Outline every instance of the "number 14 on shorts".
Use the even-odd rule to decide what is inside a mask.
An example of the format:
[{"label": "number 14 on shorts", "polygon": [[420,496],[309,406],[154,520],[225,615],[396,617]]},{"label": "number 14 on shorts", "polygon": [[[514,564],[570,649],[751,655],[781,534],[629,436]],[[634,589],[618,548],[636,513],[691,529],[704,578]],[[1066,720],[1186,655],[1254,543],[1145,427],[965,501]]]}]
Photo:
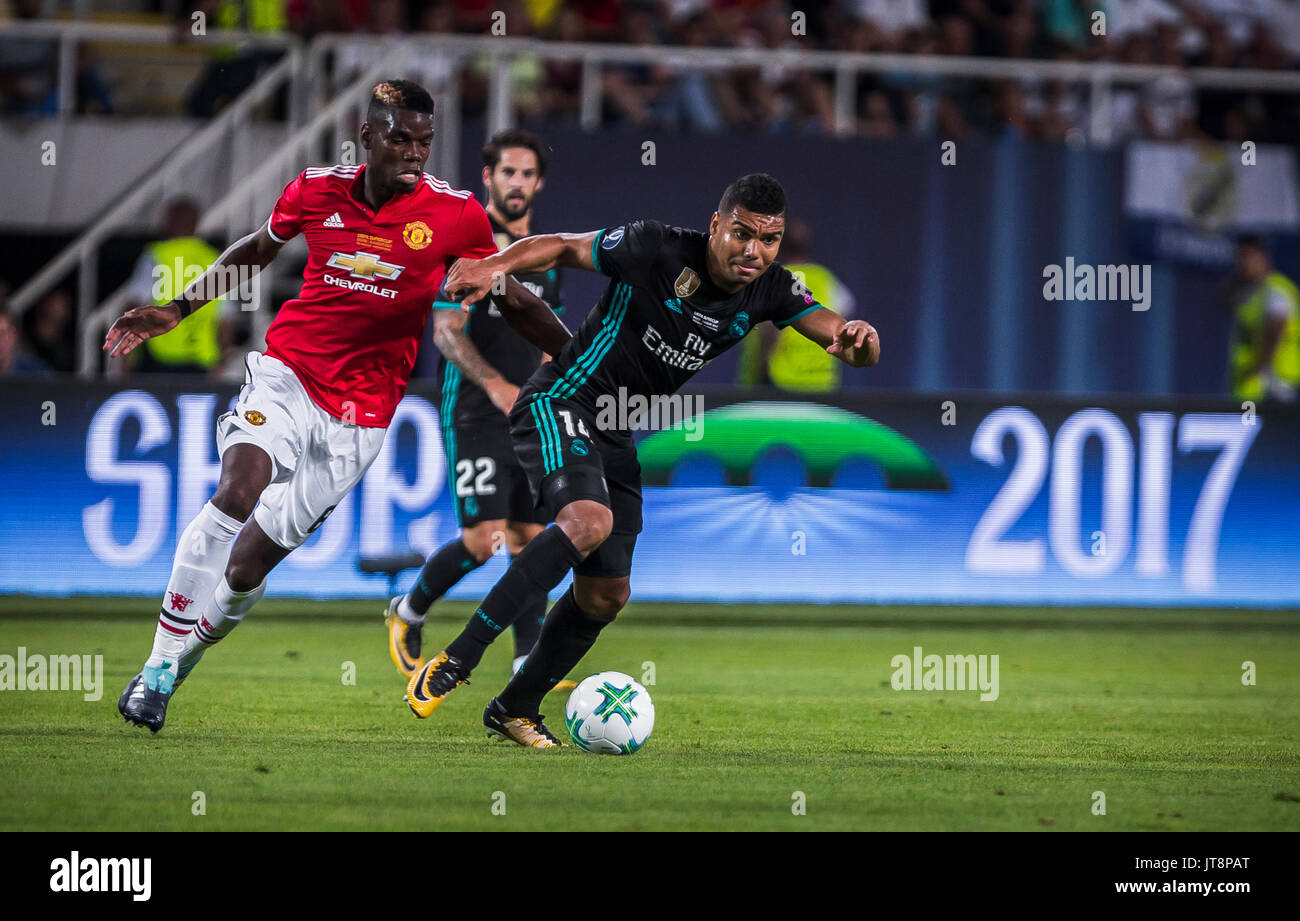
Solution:
[{"label": "number 14 on shorts", "polygon": [[585,425],[584,421],[579,417],[577,420],[576,431],[572,412],[568,410],[558,410],[556,414],[563,420],[568,437],[573,438],[579,434],[590,439],[591,436]]}]

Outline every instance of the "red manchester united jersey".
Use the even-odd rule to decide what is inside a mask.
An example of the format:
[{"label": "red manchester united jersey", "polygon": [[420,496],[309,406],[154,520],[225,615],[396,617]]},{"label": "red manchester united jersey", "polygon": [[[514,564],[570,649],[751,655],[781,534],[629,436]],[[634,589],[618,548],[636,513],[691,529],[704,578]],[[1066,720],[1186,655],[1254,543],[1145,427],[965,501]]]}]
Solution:
[{"label": "red manchester united jersey", "polygon": [[469,192],[455,189],[426,173],[413,191],[393,196],[375,212],[359,200],[365,165],[307,169],[285,187],[267,224],[269,233],[279,243],[305,233],[309,256],[299,297],[284,304],[267,332],[267,353],[293,368],[313,401],[335,417],[372,427],[387,427],[406,387],[435,295],[451,263],[458,257],[483,258],[497,252],[486,211]]}]

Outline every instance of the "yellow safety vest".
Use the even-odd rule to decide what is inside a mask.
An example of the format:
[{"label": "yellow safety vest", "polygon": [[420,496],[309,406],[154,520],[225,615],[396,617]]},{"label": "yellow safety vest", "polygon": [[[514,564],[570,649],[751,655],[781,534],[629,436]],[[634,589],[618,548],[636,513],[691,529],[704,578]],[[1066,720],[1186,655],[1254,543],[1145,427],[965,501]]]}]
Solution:
[{"label": "yellow safety vest", "polygon": [[276,33],[285,31],[288,25],[284,0],[225,0],[218,6],[215,16],[218,28],[233,30],[244,29],[255,32],[267,32]]},{"label": "yellow safety vest", "polygon": [[[768,373],[773,384],[783,390],[808,393],[829,392],[837,388],[840,380],[841,362],[816,343],[808,339],[791,326],[780,330],[769,358]],[[815,263],[802,263],[784,266],[793,274],[803,279],[803,283],[822,306],[835,311],[836,306],[826,300],[833,296],[840,284],[828,268]]]},{"label": "yellow safety vest", "polygon": [[[220,362],[219,328],[220,324],[220,305],[216,299],[205,304],[184,320],[174,329],[164,335],[146,340],[145,345],[154,360],[163,365],[197,365],[210,369]],[[216,260],[221,254],[206,242],[196,237],[182,237],[151,244],[148,249],[156,268],[161,267],[164,271],[154,276],[163,296],[156,300],[157,305],[166,304],[181,294],[185,286]]]},{"label": "yellow safety vest", "polygon": [[[285,0],[222,0],[214,12],[215,28],[225,30],[240,30],[276,34],[284,32],[288,26]],[[239,51],[239,47],[232,45],[215,46],[210,53],[216,60],[225,60],[235,57]]]},{"label": "yellow safety vest", "polygon": [[1267,302],[1271,294],[1280,291],[1290,304],[1287,321],[1272,360],[1272,372],[1276,378],[1293,386],[1300,386],[1300,289],[1282,273],[1270,272],[1247,299],[1236,308],[1229,360],[1233,394],[1240,399],[1258,400],[1265,395],[1265,386],[1259,375],[1251,373],[1263,347],[1265,331],[1268,325]]}]

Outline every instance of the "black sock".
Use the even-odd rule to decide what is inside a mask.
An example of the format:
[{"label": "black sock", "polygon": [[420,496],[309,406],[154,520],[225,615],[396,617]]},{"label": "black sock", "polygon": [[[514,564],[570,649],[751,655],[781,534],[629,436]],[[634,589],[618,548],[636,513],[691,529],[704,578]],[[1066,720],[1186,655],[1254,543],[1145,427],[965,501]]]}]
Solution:
[{"label": "black sock", "polygon": [[535,645],[540,633],[541,627],[546,615],[547,596],[539,592],[524,606],[512,626],[514,637],[514,658],[527,655]]},{"label": "black sock", "polygon": [[544,598],[582,558],[565,533],[557,526],[551,526],[534,539],[518,554],[505,573],[484,599],[461,633],[446,649],[449,656],[459,659],[471,669],[477,666],[490,643],[528,609],[533,598],[540,594]]},{"label": "black sock", "polygon": [[537,714],[543,698],[582,658],[595,642],[601,630],[612,621],[592,616],[579,609],[571,586],[564,596],[554,605],[546,619],[537,643],[523,667],[518,671],[498,698],[506,713],[512,716],[529,716]]},{"label": "black sock", "polygon": [[408,604],[417,615],[423,617],[434,601],[441,597],[467,574],[482,565],[473,557],[460,538],[446,544],[428,558],[420,572],[414,585],[408,593]]}]

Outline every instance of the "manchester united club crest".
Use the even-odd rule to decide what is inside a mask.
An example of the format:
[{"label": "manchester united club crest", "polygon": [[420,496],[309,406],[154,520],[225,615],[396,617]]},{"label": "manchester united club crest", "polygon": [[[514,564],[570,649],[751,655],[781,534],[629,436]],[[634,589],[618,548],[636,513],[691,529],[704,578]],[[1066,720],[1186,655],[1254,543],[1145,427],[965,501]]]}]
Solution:
[{"label": "manchester united club crest", "polygon": [[674,291],[680,298],[684,298],[688,297],[696,291],[700,284],[700,277],[690,268],[688,267],[683,269],[677,278],[674,285]]},{"label": "manchester united club crest", "polygon": [[263,425],[266,421],[266,417],[258,411],[254,410],[246,410],[243,417],[251,424],[257,426]]},{"label": "manchester united club crest", "polygon": [[432,240],[432,234],[428,225],[421,220],[407,223],[403,231],[403,238],[410,249],[418,251],[426,248]]}]

